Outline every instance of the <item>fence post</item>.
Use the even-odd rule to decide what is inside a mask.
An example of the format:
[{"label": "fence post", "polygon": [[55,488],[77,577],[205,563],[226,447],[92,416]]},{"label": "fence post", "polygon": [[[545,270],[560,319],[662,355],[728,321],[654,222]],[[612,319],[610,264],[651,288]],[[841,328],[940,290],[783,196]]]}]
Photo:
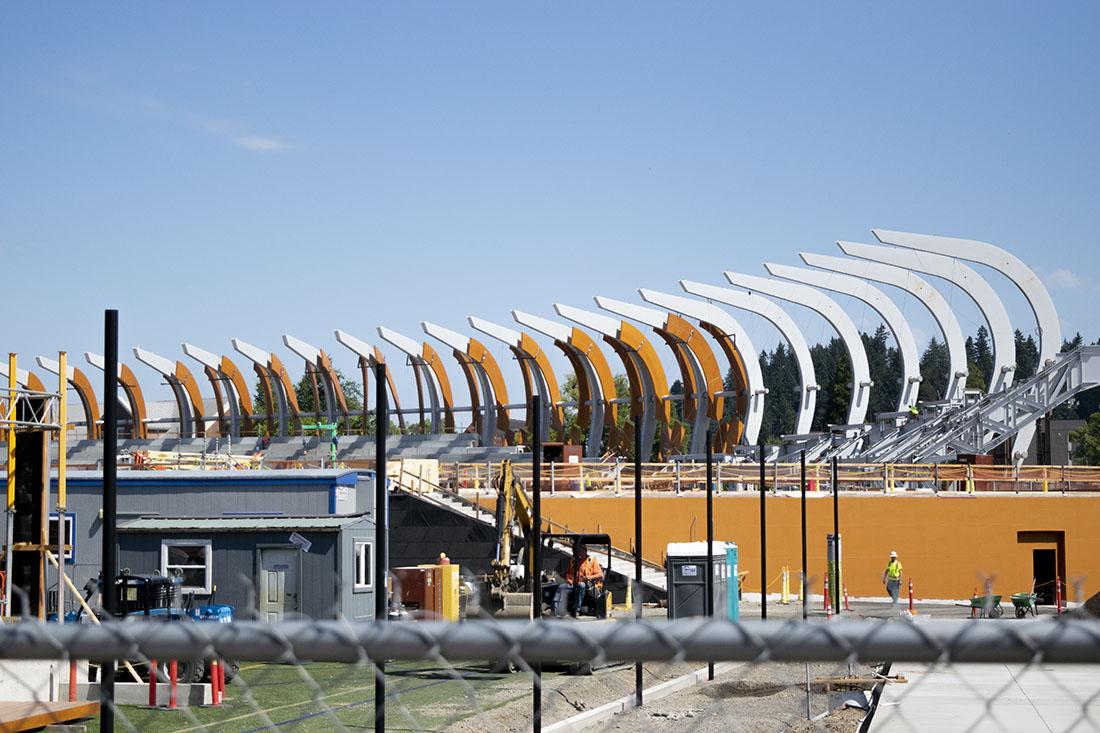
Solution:
[{"label": "fence post", "polygon": [[908,584],[908,593],[909,611],[911,615],[915,615],[914,601],[913,592],[913,582],[911,577]]},{"label": "fence post", "polygon": [[169,709],[176,709],[178,704],[178,661],[174,659],[169,661]]},{"label": "fence post", "polygon": [[[634,533],[635,543],[634,554],[635,576],[634,580],[635,588],[635,619],[639,622],[642,618],[644,591],[642,585],[642,535],[643,531],[642,516],[642,492],[643,486],[641,453],[642,449],[641,430],[641,416],[635,416],[634,421]],[[641,707],[643,703],[643,666],[641,661],[636,661],[635,666],[635,705]]]},{"label": "fence post", "polygon": [[552,460],[550,463],[550,494],[554,496],[556,484],[555,473],[555,464]]},{"label": "fence post", "polygon": [[155,659],[151,659],[149,665],[149,677],[148,700],[148,707],[157,707],[157,696],[156,692],[157,678],[157,662]]},{"label": "fence post", "polygon": [[759,443],[759,467],[760,525],[761,579],[762,590],[761,595],[761,620],[767,620],[767,582],[766,577],[767,559],[766,536],[766,474],[765,451],[765,443],[762,438]]}]

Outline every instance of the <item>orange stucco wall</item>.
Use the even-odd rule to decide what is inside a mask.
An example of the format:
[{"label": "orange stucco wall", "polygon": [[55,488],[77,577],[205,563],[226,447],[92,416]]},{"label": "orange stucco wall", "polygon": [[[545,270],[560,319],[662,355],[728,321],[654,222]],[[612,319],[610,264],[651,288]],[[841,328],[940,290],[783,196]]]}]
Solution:
[{"label": "orange stucco wall", "polygon": [[[1033,580],[1032,549],[1054,544],[1021,543],[1017,532],[1065,532],[1065,555],[1061,562],[1070,581],[1069,599],[1074,600],[1073,580],[1081,581],[1082,600],[1100,590],[1100,495],[1000,495],[986,494],[896,495],[892,496],[855,494],[840,496],[840,524],[843,541],[843,575],[851,596],[885,596],[881,578],[889,550],[897,550],[917,598],[966,599],[986,577],[994,577],[994,592],[1005,595],[1028,590]],[[627,497],[543,495],[542,516],[567,525],[573,531],[607,531],[617,547],[633,547],[633,501]],[[661,563],[667,542],[705,539],[705,498],[700,495],[662,495],[643,498],[644,557]],[[715,496],[715,538],[738,543],[741,569],[749,571],[746,590],[760,590],[759,495],[738,493]],[[784,564],[790,568],[793,593],[797,588],[800,559],[800,510],[798,497],[781,495],[767,498],[768,582],[775,580]],[[833,526],[831,496],[819,494],[808,502],[808,574],[819,579],[812,587],[818,593],[825,568],[825,538]],[[778,582],[770,584],[769,592],[779,592]]]}]

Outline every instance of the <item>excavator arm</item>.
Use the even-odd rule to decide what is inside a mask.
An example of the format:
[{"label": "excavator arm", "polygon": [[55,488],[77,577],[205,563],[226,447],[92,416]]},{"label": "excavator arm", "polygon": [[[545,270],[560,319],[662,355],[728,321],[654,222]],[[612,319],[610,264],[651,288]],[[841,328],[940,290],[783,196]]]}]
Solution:
[{"label": "excavator arm", "polygon": [[494,566],[495,586],[503,590],[507,590],[506,586],[513,585],[511,574],[513,547],[513,524],[517,524],[523,536],[528,537],[532,532],[532,508],[530,499],[520,480],[516,477],[510,460],[502,460],[496,482],[498,504],[497,513],[497,551]]}]

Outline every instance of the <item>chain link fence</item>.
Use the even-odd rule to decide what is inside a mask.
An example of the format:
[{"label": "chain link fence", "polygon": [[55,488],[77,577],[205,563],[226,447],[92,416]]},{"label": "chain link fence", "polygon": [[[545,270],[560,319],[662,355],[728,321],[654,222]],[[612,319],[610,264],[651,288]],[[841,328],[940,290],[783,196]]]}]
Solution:
[{"label": "chain link fence", "polygon": [[[1100,622],[1088,618],[1047,617],[1029,621],[892,618],[781,619],[745,622],[616,618],[608,621],[502,620],[367,622],[304,620],[279,622],[50,624],[30,620],[0,625],[0,669],[8,691],[22,687],[24,706],[59,724],[67,701],[98,700],[97,665],[110,661],[131,665],[140,682],[122,667],[116,685],[115,719],[119,729],[164,731],[355,730],[373,728],[376,714],[375,679],[384,678],[386,727],[397,730],[531,730],[533,669],[540,668],[543,730],[622,729],[737,730],[1095,730],[1100,724]],[[643,665],[644,705],[634,710],[635,663]],[[217,700],[218,672],[211,673],[215,660],[226,673],[224,700]],[[715,665],[715,681],[707,681],[707,664]],[[386,660],[384,676],[374,662]]]}]

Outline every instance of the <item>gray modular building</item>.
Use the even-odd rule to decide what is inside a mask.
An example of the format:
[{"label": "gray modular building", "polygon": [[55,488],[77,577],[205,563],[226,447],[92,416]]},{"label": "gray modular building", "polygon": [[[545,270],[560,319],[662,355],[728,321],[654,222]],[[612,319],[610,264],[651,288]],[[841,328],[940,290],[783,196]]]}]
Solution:
[{"label": "gray modular building", "polygon": [[[375,556],[374,477],[369,471],[333,470],[120,472],[118,479],[119,565],[135,574],[181,574],[185,593],[195,595],[195,601],[235,605],[238,617],[274,620],[289,617],[365,619],[373,616],[373,580]],[[73,550],[66,559],[66,570],[78,588],[99,575],[102,555],[102,474],[98,471],[69,471],[67,478],[67,507],[64,531]],[[54,609],[57,577],[50,568],[47,577],[51,605]],[[63,610],[74,610],[78,603],[67,593]],[[56,542],[57,514],[51,514],[51,534]],[[52,478],[51,506],[56,506],[56,477]]]}]

